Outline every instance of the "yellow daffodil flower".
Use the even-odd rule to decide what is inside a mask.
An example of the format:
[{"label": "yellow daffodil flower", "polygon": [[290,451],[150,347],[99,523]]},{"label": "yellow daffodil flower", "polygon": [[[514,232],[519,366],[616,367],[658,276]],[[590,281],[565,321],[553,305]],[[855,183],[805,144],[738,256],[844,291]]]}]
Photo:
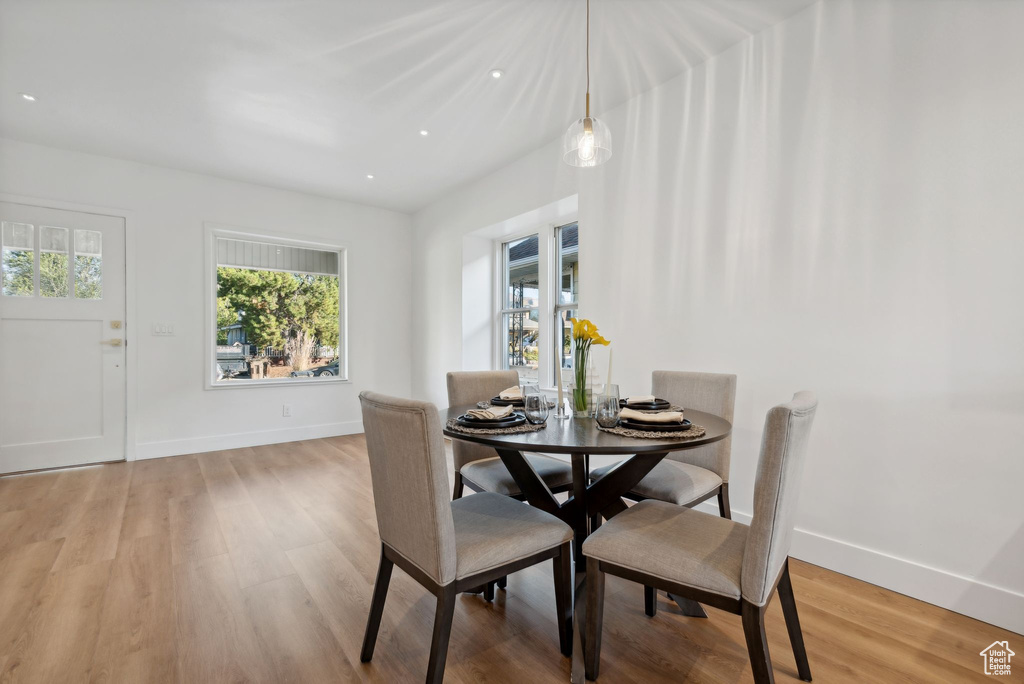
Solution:
[{"label": "yellow daffodil flower", "polygon": [[587,371],[590,348],[593,344],[608,346],[611,342],[599,333],[597,326],[587,319],[569,318],[572,325],[572,337],[575,342],[574,347],[574,361],[573,365],[576,378],[575,385],[572,390],[571,400],[574,411],[587,411],[591,393],[587,388]]},{"label": "yellow daffodil flower", "polygon": [[594,344],[606,346],[611,342],[599,334],[597,326],[587,319],[569,318],[572,325],[572,338],[579,341],[588,341]]}]

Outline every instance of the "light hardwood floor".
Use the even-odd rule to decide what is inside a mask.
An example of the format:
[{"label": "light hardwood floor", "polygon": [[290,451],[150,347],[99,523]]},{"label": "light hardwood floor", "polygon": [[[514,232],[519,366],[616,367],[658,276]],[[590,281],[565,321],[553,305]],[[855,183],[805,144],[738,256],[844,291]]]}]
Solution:
[{"label": "light hardwood floor", "polygon": [[[363,436],[352,436],[3,478],[0,484],[0,682],[260,682],[423,681],[435,601],[396,568],[373,664],[360,665],[358,657],[379,551]],[[1024,640],[1006,631],[811,565],[793,562],[793,581],[813,675],[818,682],[985,681],[978,652],[992,641],[1008,638],[1021,654]],[[751,677],[739,618],[709,609],[709,620],[682,617],[663,596],[655,620],[644,617],[642,587],[608,577],[601,682],[749,682]],[[458,601],[446,673],[449,682],[566,682],[570,662],[559,655],[550,563],[511,576],[493,604],[465,594]],[[770,608],[767,628],[777,680],[798,681],[780,608]],[[1024,655],[1014,677],[1002,681],[1024,681]]]}]

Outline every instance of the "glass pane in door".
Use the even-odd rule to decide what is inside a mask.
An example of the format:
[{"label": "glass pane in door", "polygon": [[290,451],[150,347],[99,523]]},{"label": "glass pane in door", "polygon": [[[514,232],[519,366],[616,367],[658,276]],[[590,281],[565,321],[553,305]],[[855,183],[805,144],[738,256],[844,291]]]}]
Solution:
[{"label": "glass pane in door", "polygon": [[39,265],[40,279],[40,293],[42,297],[66,298],[69,293],[69,234],[67,228],[50,226],[40,226],[40,261]]},{"label": "glass pane in door", "polygon": [[79,299],[102,299],[102,233],[98,231],[75,229],[75,296]]},{"label": "glass pane in door", "polygon": [[6,296],[34,296],[34,226],[26,223],[2,222],[0,229],[2,236],[2,261],[0,261],[0,278],[2,278],[2,294]]}]

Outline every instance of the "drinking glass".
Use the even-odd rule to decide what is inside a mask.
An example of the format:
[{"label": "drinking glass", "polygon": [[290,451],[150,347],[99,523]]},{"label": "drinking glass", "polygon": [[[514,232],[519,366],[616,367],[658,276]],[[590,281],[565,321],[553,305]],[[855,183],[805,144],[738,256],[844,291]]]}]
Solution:
[{"label": "drinking glass", "polygon": [[541,424],[545,422],[548,416],[548,404],[546,395],[542,392],[538,390],[525,394],[524,399],[524,413],[527,420],[532,424]]},{"label": "drinking glass", "polygon": [[620,411],[618,385],[610,384],[605,387],[604,392],[598,395],[596,406],[596,419],[599,425],[603,427],[613,427],[618,423]]}]

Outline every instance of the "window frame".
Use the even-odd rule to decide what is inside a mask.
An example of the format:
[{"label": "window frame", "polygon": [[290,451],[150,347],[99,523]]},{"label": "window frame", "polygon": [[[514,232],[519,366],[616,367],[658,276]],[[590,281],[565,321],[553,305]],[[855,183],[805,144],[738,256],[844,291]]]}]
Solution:
[{"label": "window frame", "polygon": [[[560,336],[555,334],[558,328],[560,319],[563,312],[579,309],[579,287],[577,282],[574,296],[571,302],[561,303],[561,259],[561,231],[567,227],[575,225],[579,236],[579,229],[578,220],[574,219],[555,227],[553,237],[553,251],[552,268],[554,304],[552,308],[552,347],[553,361],[551,380],[554,384],[555,374],[570,369],[561,369],[562,349]],[[579,240],[577,236],[577,264],[579,260]]]},{"label": "window frame", "polygon": [[[538,348],[538,370],[537,381],[542,390],[555,391],[555,375],[558,362],[558,345],[554,334],[557,327],[556,318],[563,310],[579,308],[578,294],[573,303],[564,305],[560,303],[560,278],[555,276],[560,264],[558,239],[562,228],[579,223],[577,214],[560,215],[555,220],[502,236],[494,240],[494,332],[494,369],[506,369],[507,357],[507,331],[504,326],[504,316],[510,313],[537,311],[539,343]],[[534,235],[538,236],[538,305],[534,307],[508,308],[506,304],[508,262],[507,253],[509,244]]]},{"label": "window frame", "polygon": [[[286,237],[272,233],[252,231],[224,225],[205,223],[206,246],[204,302],[205,318],[205,341],[204,388],[208,390],[229,390],[245,388],[292,386],[325,386],[351,383],[348,349],[347,246],[340,244],[325,243],[314,238],[293,235]],[[217,320],[217,238],[234,239],[334,252],[338,253],[339,337],[338,350],[339,374],[331,378],[268,378],[235,382],[218,382],[216,376]]]},{"label": "window frame", "polygon": [[[28,249],[24,248],[18,249],[5,245],[3,235],[0,234],[0,297],[31,300],[65,302],[74,301],[82,302],[103,300],[103,269],[102,232],[91,228],[72,227],[71,225],[54,225],[59,222],[47,222],[27,223],[20,221],[1,221],[0,226],[1,233],[9,225],[24,225],[30,228],[32,246]],[[32,291],[24,294],[8,294],[4,292],[8,281],[7,270],[4,264],[4,254],[8,251],[32,251]],[[67,262],[64,275],[67,293],[62,295],[49,294],[44,286],[43,271],[43,254],[54,254],[64,256]],[[78,258],[84,256],[99,259],[99,297],[82,296],[81,292],[86,288],[79,281]],[[100,240],[100,251],[96,254],[78,248],[78,238],[81,233],[96,233]],[[65,236],[65,246],[63,250],[44,247],[44,233],[47,229],[54,231],[63,231]]]},{"label": "window frame", "polygon": [[[542,229],[533,229],[516,235],[503,238],[497,241],[499,255],[498,262],[498,309],[496,324],[497,331],[496,360],[496,368],[508,371],[508,331],[504,324],[505,316],[520,313],[537,312],[538,328],[538,336],[543,339],[542,317],[541,312],[544,296],[544,276],[542,248],[544,238]],[[507,302],[509,262],[508,258],[509,246],[513,243],[534,236],[538,239],[538,291],[537,306],[523,307],[508,307]],[[538,383],[541,379],[543,346],[538,344]]]}]

